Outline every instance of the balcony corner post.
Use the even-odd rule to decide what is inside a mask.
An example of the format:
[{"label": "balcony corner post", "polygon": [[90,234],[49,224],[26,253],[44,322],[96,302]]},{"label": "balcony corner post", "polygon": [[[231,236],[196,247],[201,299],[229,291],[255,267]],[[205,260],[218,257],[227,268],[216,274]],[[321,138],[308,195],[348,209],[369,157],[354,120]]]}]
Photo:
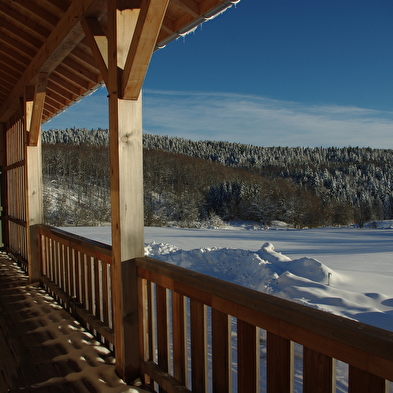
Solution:
[{"label": "balcony corner post", "polygon": [[35,94],[35,89],[31,85],[25,88],[24,105],[24,135],[25,155],[26,165],[25,163],[26,189],[26,203],[27,247],[27,259],[29,279],[29,283],[34,283],[39,281],[41,276],[38,246],[38,235],[37,224],[43,224],[43,196],[42,173],[42,158],[41,135],[41,129],[40,124],[36,126],[36,133],[35,137],[36,141],[33,146],[29,144],[30,135],[30,127],[33,110],[33,106]]}]

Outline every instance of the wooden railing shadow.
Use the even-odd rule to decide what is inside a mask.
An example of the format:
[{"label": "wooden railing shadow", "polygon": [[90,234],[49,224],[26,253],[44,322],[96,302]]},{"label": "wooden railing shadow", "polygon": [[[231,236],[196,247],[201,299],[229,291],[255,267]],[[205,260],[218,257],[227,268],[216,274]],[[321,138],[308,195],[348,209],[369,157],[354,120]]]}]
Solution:
[{"label": "wooden railing shadow", "polygon": [[[258,392],[293,392],[295,380],[300,381],[302,391],[308,393],[336,392],[336,359],[348,365],[347,389],[349,393],[386,393],[393,378],[393,333],[233,284],[147,257],[143,257],[127,262],[136,265],[137,281],[126,285],[137,285],[139,310],[138,314],[139,348],[125,348],[130,351],[139,351],[140,374],[151,387],[161,392]],[[108,344],[113,344],[113,325],[117,323],[111,319],[110,273],[111,267],[110,247],[45,226],[39,226],[43,285],[69,309],[82,319],[90,330]],[[295,369],[295,343],[297,347],[297,356],[300,369]]]}]

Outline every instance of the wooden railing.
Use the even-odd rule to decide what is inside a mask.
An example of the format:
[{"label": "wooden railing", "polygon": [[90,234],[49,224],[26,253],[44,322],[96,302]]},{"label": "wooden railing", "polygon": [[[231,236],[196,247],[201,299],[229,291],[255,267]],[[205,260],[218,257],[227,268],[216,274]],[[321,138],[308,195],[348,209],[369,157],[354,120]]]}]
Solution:
[{"label": "wooden railing", "polygon": [[[229,392],[233,390],[239,392],[293,392],[296,377],[300,381],[302,392],[311,393],[336,392],[335,359],[348,363],[348,377],[346,382],[349,393],[386,393],[390,382],[393,378],[393,333],[236,285],[146,257],[134,260],[138,269],[141,371],[167,392]],[[299,367],[294,366],[295,342],[298,359]]]},{"label": "wooden railing", "polygon": [[77,316],[81,323],[100,339],[108,344],[113,345],[114,341],[112,309],[111,283],[112,255],[110,246],[81,237],[69,233],[46,225],[38,225],[39,257],[41,264],[41,281],[48,292],[54,296],[56,300],[72,313]]},{"label": "wooden railing", "polygon": [[[144,256],[130,261],[137,268],[137,282],[122,281],[138,287],[138,302],[139,348],[126,348],[127,351],[139,351],[141,376],[156,390],[163,392],[249,392],[265,391],[271,393],[301,391],[306,393],[363,392],[386,393],[393,378],[393,333],[236,285]],[[103,341],[113,345],[114,340],[111,295],[111,274],[112,266],[111,247],[43,225],[38,225],[42,283],[52,295]],[[347,364],[348,374],[345,381],[336,377],[336,360]]]}]

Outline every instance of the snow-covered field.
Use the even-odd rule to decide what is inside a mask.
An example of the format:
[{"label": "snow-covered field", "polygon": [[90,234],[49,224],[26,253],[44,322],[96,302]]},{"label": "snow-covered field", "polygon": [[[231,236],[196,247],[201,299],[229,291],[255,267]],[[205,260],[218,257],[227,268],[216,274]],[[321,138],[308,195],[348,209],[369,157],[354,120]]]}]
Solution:
[{"label": "snow-covered field", "polygon": [[[330,228],[299,230],[255,230],[252,226],[240,225],[217,229],[145,228],[146,255],[261,291],[288,298],[298,302],[382,328],[393,331],[393,230],[385,222],[385,228]],[[105,243],[110,243],[110,227],[77,228],[64,228],[64,229]]]}]

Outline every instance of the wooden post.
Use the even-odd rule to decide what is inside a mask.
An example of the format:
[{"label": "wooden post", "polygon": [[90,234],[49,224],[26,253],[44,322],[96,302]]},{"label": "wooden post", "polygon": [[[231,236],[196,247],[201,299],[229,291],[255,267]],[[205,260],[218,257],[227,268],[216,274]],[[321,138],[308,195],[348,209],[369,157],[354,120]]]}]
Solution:
[{"label": "wooden post", "polygon": [[112,223],[113,279],[112,283],[116,366],[118,374],[128,382],[139,376],[139,344],[137,282],[136,268],[131,259],[144,255],[143,194],[142,145],[142,101],[140,95],[137,100],[123,100],[121,92],[121,77],[134,29],[139,13],[139,9],[129,9],[118,6],[117,0],[108,0],[108,80],[109,108],[110,148],[110,163]]},{"label": "wooden post", "polygon": [[35,225],[43,223],[42,179],[42,161],[40,131],[36,132],[34,146],[29,146],[29,137],[32,115],[34,111],[34,87],[28,86],[25,91],[24,114],[25,145],[26,171],[26,210],[27,232],[27,257],[29,280],[31,283],[39,281],[40,277],[40,265],[38,249],[38,234]]},{"label": "wooden post", "polygon": [[4,223],[2,218],[3,212],[3,206],[2,202],[4,201],[4,189],[5,191],[4,182],[4,168],[6,164],[5,153],[6,155],[5,142],[5,124],[0,122],[0,173],[1,171],[0,178],[0,210],[1,208],[0,215],[0,247],[4,247],[3,238],[3,234],[5,233],[4,228]]}]

